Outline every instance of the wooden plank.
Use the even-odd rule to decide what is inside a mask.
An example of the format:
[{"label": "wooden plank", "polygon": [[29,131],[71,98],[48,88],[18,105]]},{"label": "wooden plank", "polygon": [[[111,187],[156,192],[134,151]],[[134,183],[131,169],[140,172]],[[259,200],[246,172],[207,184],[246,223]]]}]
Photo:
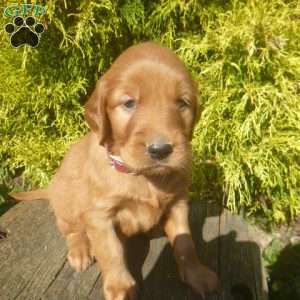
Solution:
[{"label": "wooden plank", "polygon": [[[151,272],[144,272],[144,293],[142,299],[145,300],[155,300],[168,299],[172,300],[187,299],[194,300],[199,299],[199,295],[194,294],[191,290],[180,281],[176,265],[170,245],[167,243],[166,239],[163,238],[151,241],[151,245],[150,254],[145,263],[144,269],[149,270],[151,265]],[[217,237],[219,232],[219,214],[220,208],[216,205],[207,205],[207,202],[201,201],[197,201],[192,203],[190,211],[190,222],[194,241],[202,262],[211,267],[217,271],[218,257],[218,243],[210,244],[205,243],[202,236],[202,229],[205,218],[207,215],[215,217],[210,220],[210,226],[206,236],[211,237]],[[217,295],[211,295],[206,298],[208,300],[213,300],[217,299]]]},{"label": "wooden plank", "polygon": [[145,300],[151,299],[155,300],[162,299],[183,299],[186,293],[186,288],[181,282],[179,278],[175,261],[171,248],[169,244],[165,238],[160,238],[151,241],[150,250],[151,256],[146,261],[144,269],[148,270],[147,274],[144,274],[143,291],[143,295],[142,299]]},{"label": "wooden plank", "polygon": [[[42,300],[50,300],[54,299],[65,300],[69,299],[80,300],[86,300],[90,299],[90,294],[93,288],[100,276],[99,271],[97,268],[96,264],[90,267],[89,269],[82,273],[78,273],[74,272],[70,266],[66,261],[62,268],[57,275],[55,280],[43,294],[41,297]],[[100,290],[99,288],[97,295],[96,299],[100,300]]]},{"label": "wooden plank", "polygon": [[[55,219],[46,202],[38,201],[27,203],[23,202],[17,205],[0,218],[0,226],[8,231],[8,239],[4,240],[0,243],[0,264],[1,268],[0,277],[0,300],[23,299],[58,299],[62,300],[67,299],[87,299],[99,276],[99,272],[95,265],[85,272],[81,274],[75,273],[68,264],[66,258],[67,250],[64,239],[59,233],[55,225]],[[100,290],[99,293],[96,299],[100,299]]]},{"label": "wooden plank", "polygon": [[[219,244],[218,240],[219,236],[219,219],[222,209],[219,204],[213,201],[202,201],[195,201],[191,204],[190,215],[190,221],[193,238],[194,239],[198,254],[202,263],[203,263],[209,267],[213,270],[219,275],[220,262],[219,261],[220,257],[219,252]],[[218,293],[215,293],[210,295],[206,295],[208,300],[215,300],[219,299]],[[199,299],[199,297],[191,293],[189,299]]]},{"label": "wooden plank", "polygon": [[[16,205],[0,218],[0,228],[7,230],[9,235],[7,239],[0,242],[0,300],[7,300],[17,299],[70,300],[76,299],[81,300],[103,300],[100,275],[95,264],[85,272],[78,274],[73,271],[66,260],[67,249],[64,240],[56,229],[53,213],[49,210],[46,202],[36,201]],[[204,263],[211,267],[219,273],[223,286],[222,292],[216,295],[209,295],[206,300],[253,300],[264,299],[266,282],[261,271],[260,255],[259,250],[249,232],[248,227],[238,216],[233,216],[225,210],[220,218],[221,209],[217,204],[204,201],[197,201],[192,204],[190,219],[193,235],[199,255]],[[202,298],[192,293],[180,280],[172,251],[165,238],[151,240],[150,249],[143,268],[143,274],[144,278],[142,300],[179,300],[184,299],[193,300]],[[143,243],[135,241],[131,246],[134,260],[141,252]],[[251,299],[243,290],[243,285],[249,286]],[[236,237],[232,231],[237,231]]]},{"label": "wooden plank", "polygon": [[0,297],[2,300],[21,299],[37,299],[44,290],[46,290],[50,282],[55,278],[57,271],[61,266],[65,260],[66,252],[66,248],[62,246],[64,242],[62,238],[54,228],[54,219],[52,214],[46,209],[47,204],[42,202],[34,203],[21,203],[7,212],[0,220],[0,227],[5,228],[8,232],[8,238],[0,243],[0,267],[1,265],[0,280],[1,285],[0,292]]},{"label": "wooden plank", "polygon": [[222,214],[220,220],[220,235],[219,239],[220,247],[220,275],[223,285],[222,294],[219,299],[230,300],[258,300],[267,299],[267,292],[263,287],[267,285],[262,282],[266,282],[262,270],[261,255],[259,247],[255,241],[249,236],[249,227],[239,216],[233,215],[226,210]]},{"label": "wooden plank", "polygon": [[[181,283],[172,251],[165,238],[155,240],[151,241],[151,245],[150,254],[147,259],[144,266],[144,293],[142,299],[152,299],[156,300],[163,299],[199,299],[199,295],[195,295],[188,287]],[[207,213],[217,216],[210,225],[210,233],[214,236],[218,236],[219,226],[218,216],[219,208],[216,206],[207,206],[206,202],[199,201],[193,203],[190,212],[190,221],[194,240],[203,262],[212,267],[215,265],[215,270],[218,259],[217,244],[206,245],[202,237],[202,226]],[[213,295],[206,298],[213,300],[217,296]],[[213,259],[208,258],[213,257]]]}]

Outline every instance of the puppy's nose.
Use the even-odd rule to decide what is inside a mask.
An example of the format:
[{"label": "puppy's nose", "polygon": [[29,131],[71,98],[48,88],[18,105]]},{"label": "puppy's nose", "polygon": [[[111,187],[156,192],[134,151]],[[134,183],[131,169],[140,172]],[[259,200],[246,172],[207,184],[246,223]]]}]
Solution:
[{"label": "puppy's nose", "polygon": [[172,145],[168,143],[153,143],[147,147],[147,150],[152,159],[161,159],[165,158],[172,153],[173,149]]}]

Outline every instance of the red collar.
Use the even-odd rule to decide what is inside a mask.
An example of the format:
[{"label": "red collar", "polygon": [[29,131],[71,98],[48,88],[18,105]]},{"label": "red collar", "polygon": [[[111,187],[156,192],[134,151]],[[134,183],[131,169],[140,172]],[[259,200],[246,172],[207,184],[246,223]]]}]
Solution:
[{"label": "red collar", "polygon": [[124,173],[136,175],[136,173],[130,170],[130,168],[125,164],[123,160],[120,156],[114,155],[111,153],[110,148],[107,144],[106,146],[105,146],[110,163],[114,169],[122,173]]}]

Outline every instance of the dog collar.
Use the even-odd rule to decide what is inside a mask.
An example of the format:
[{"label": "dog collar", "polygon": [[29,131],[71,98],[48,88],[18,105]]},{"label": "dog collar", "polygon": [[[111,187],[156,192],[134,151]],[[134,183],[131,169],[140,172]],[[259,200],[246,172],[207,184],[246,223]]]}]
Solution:
[{"label": "dog collar", "polygon": [[126,165],[123,160],[120,156],[114,155],[111,153],[110,148],[108,145],[105,146],[110,163],[114,169],[122,173],[124,173],[136,175],[136,173],[131,171],[130,170]]}]

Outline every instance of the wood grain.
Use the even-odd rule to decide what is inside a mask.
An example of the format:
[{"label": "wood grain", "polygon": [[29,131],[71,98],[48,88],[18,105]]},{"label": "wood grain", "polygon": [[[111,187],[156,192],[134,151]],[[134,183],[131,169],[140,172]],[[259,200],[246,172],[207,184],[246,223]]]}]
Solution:
[{"label": "wood grain", "polygon": [[[55,219],[46,202],[40,201],[34,201],[29,203],[19,203],[0,218],[0,228],[8,233],[7,238],[0,241],[0,300],[7,300],[19,299],[26,300],[42,299],[47,300],[99,300],[104,299],[101,289],[101,277],[95,263],[87,271],[80,274],[73,272],[66,259],[67,250],[64,240],[58,232],[55,225]],[[266,282],[261,262],[260,250],[255,241],[255,237],[251,236],[248,225],[239,217],[231,214],[215,203],[198,200],[191,205],[190,220],[194,240],[201,260],[219,274],[222,284],[221,290],[216,294],[207,296],[206,300],[256,300],[267,299]],[[141,300],[194,300],[202,298],[192,293],[180,280],[171,248],[164,237],[151,240],[148,254],[142,269],[143,278]],[[144,241],[134,241],[130,248],[131,254],[137,257],[144,246]]]}]

